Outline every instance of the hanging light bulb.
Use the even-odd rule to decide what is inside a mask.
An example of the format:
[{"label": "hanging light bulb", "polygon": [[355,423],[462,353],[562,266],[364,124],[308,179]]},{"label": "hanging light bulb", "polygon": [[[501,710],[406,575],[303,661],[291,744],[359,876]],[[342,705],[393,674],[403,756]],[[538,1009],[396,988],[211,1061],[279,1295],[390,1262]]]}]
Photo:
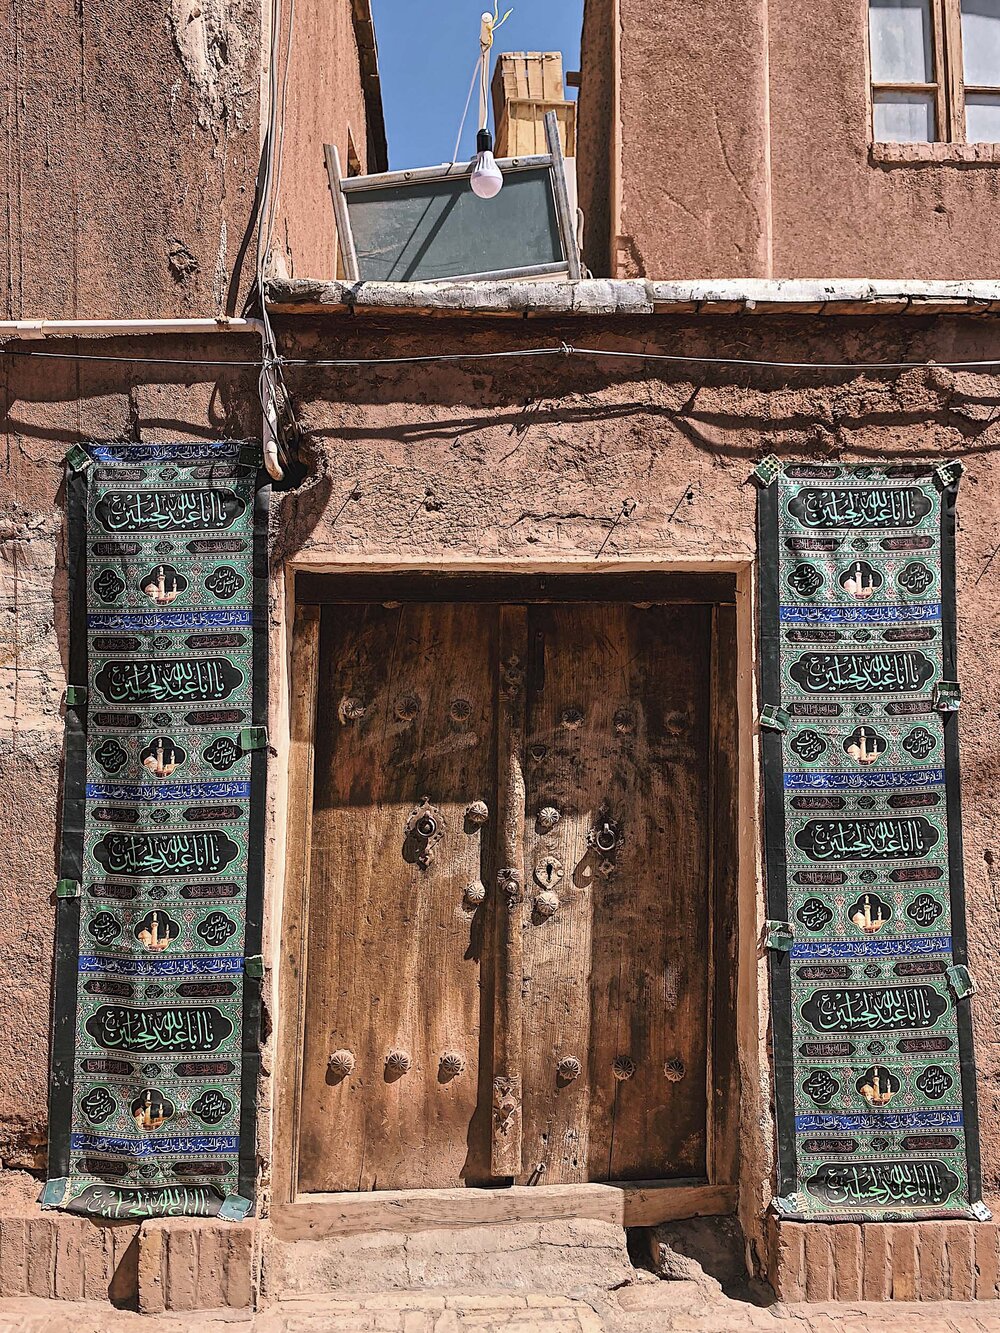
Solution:
[{"label": "hanging light bulb", "polygon": [[503,176],[493,156],[493,142],[491,132],[484,127],[477,133],[477,155],[471,175],[471,186],[474,193],[480,198],[486,200],[494,198],[500,191],[503,185]]}]

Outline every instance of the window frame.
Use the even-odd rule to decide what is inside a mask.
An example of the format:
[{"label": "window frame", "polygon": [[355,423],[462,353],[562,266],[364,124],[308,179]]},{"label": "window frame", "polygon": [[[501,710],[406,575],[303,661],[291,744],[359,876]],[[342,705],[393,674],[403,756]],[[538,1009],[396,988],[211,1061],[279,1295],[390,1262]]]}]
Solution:
[{"label": "window frame", "polygon": [[[871,46],[871,0],[868,2],[868,54],[870,130],[872,143],[880,147],[912,149],[930,144],[970,148],[995,141],[968,140],[966,130],[966,94],[1000,96],[1000,80],[994,85],[965,85],[961,0],[928,0],[930,10],[931,64],[935,82],[876,82],[873,76]],[[878,138],[875,127],[875,110],[878,93],[925,93],[932,98],[935,138],[928,141],[887,140]]]}]

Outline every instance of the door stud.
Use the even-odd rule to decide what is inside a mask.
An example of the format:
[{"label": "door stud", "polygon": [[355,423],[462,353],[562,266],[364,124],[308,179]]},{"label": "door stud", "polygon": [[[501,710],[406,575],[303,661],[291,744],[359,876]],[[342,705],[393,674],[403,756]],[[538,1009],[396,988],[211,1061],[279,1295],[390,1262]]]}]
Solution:
[{"label": "door stud", "polygon": [[335,1079],[345,1079],[354,1071],[356,1060],[354,1053],[346,1049],[339,1049],[331,1054],[328,1063],[329,1072]]},{"label": "door stud", "polygon": [[470,803],[466,809],[465,816],[467,823],[473,827],[481,827],[486,824],[489,818],[489,809],[485,802],[476,800]]},{"label": "door stud", "polygon": [[540,917],[547,918],[553,916],[560,906],[560,900],[555,892],[547,890],[538,894],[534,901],[535,910]]},{"label": "door stud", "polygon": [[614,1059],[612,1070],[615,1079],[619,1081],[625,1081],[631,1078],[636,1072],[636,1064],[629,1056],[619,1056]]},{"label": "door stud", "polygon": [[479,881],[475,881],[467,885],[464,893],[466,903],[472,906],[477,906],[484,902],[486,895],[486,890],[484,885]]},{"label": "door stud", "polygon": [[457,1077],[465,1071],[466,1061],[462,1053],[454,1051],[446,1051],[441,1057],[439,1064],[440,1072],[443,1078],[448,1079]]},{"label": "door stud", "polygon": [[545,833],[552,831],[559,823],[561,816],[559,810],[550,806],[539,809],[536,818],[539,831]]},{"label": "door stud", "polygon": [[411,1057],[407,1052],[400,1050],[391,1050],[385,1058],[385,1076],[387,1081],[392,1081],[403,1076],[410,1071],[412,1064]]},{"label": "door stud", "polygon": [[557,1065],[557,1073],[559,1080],[565,1083],[571,1082],[578,1078],[582,1070],[581,1062],[576,1057],[570,1056],[561,1058]]}]

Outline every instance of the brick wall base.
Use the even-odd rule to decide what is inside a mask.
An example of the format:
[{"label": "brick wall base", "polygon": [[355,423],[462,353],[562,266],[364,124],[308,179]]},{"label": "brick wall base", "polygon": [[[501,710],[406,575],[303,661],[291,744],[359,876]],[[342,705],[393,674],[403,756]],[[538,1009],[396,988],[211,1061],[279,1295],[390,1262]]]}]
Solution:
[{"label": "brick wall base", "polygon": [[186,1311],[249,1307],[254,1293],[257,1222],[233,1223],[181,1218],[132,1223],[96,1221],[74,1215],[35,1212],[27,1216],[0,1216],[0,1297],[34,1296],[62,1300],[109,1301],[117,1307],[153,1314],[171,1310]]},{"label": "brick wall base", "polygon": [[874,1224],[824,1223],[797,1223],[771,1219],[769,1224],[768,1277],[779,1299],[786,1302],[1000,1300],[1000,1223],[949,1221]]}]

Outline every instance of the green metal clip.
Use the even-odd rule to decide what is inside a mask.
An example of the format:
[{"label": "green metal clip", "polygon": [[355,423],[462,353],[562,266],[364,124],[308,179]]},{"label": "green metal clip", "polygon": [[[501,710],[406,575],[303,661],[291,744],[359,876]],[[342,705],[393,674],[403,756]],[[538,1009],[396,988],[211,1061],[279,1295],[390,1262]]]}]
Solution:
[{"label": "green metal clip", "polygon": [[252,979],[261,979],[264,974],[263,960],[261,955],[252,955],[244,957],[244,975]]},{"label": "green metal clip", "polygon": [[79,686],[67,685],[65,693],[65,702],[67,707],[79,707],[87,704],[88,697],[88,688],[84,686]]},{"label": "green metal clip", "polygon": [[221,1219],[229,1221],[243,1221],[253,1207],[252,1200],[238,1194],[229,1194],[221,1206],[217,1215]]},{"label": "green metal clip", "polygon": [[782,465],[779,459],[773,454],[765,457],[756,466],[751,474],[751,479],[759,486],[765,489],[771,485],[781,473]]},{"label": "green metal clip", "polygon": [[56,887],[56,897],[62,899],[70,899],[79,897],[82,891],[80,882],[74,879],[68,878],[58,880]]},{"label": "green metal clip", "polygon": [[70,1182],[68,1177],[49,1179],[45,1184],[38,1201],[42,1209],[51,1209],[60,1207],[69,1194]]},{"label": "green metal clip", "polygon": [[65,464],[71,472],[79,472],[90,466],[92,459],[88,452],[80,444],[73,444],[65,455]]},{"label": "green metal clip", "polygon": [[767,920],[764,925],[764,936],[766,947],[781,952],[787,952],[791,949],[794,938],[794,929],[791,923],[785,921]]},{"label": "green metal clip", "polygon": [[241,751],[247,753],[264,748],[268,745],[268,732],[265,726],[240,729],[238,741]]},{"label": "green metal clip", "polygon": [[791,720],[789,713],[776,705],[764,705],[761,710],[759,718],[759,727],[776,731],[783,733],[787,731]]},{"label": "green metal clip", "polygon": [[252,467],[256,469],[262,465],[263,457],[261,445],[253,442],[242,442],[240,448],[238,459],[238,465],[242,467]]},{"label": "green metal clip", "polygon": [[977,988],[966,965],[952,965],[946,969],[946,977],[955,994],[956,1000],[963,1000],[976,992]]},{"label": "green metal clip", "polygon": [[959,710],[961,701],[961,688],[959,682],[942,680],[935,687],[933,699],[935,710],[943,712],[955,712]]},{"label": "green metal clip", "polygon": [[774,1196],[771,1201],[771,1207],[778,1216],[785,1217],[792,1216],[804,1212],[806,1207],[805,1197],[800,1193],[793,1193],[787,1196]]},{"label": "green metal clip", "polygon": [[992,1212],[982,1199],[971,1204],[970,1212],[974,1220],[985,1222],[993,1221],[993,1216]]},{"label": "green metal clip", "polygon": [[937,466],[934,471],[934,475],[940,487],[945,489],[952,485],[958,485],[965,470],[964,464],[957,459]]}]

